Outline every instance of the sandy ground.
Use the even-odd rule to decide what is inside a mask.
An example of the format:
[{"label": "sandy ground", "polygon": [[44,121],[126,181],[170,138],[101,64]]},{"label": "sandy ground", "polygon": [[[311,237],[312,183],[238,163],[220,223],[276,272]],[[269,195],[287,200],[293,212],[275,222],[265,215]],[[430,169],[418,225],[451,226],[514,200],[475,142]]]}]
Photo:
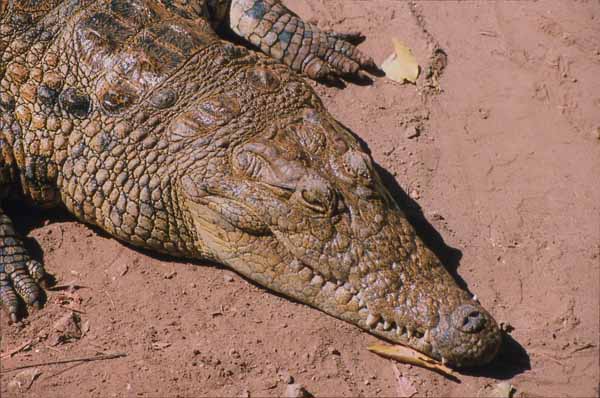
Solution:
[{"label": "sandy ground", "polygon": [[[20,394],[10,384],[19,372],[5,370],[23,365],[95,355],[99,352],[126,352],[127,357],[103,361],[43,366],[26,395],[50,397],[193,396],[275,396],[284,394],[291,377],[316,396],[479,396],[489,396],[492,385],[505,380],[516,387],[518,396],[599,396],[600,197],[600,3],[596,1],[426,1],[411,3],[398,1],[303,0],[289,6],[326,29],[361,30],[368,36],[362,48],[380,63],[391,51],[391,36],[396,36],[412,47],[425,71],[436,43],[448,54],[448,63],[439,80],[439,94],[421,78],[417,85],[400,85],[380,77],[371,86],[349,85],[343,89],[315,85],[331,112],[366,141],[399,202],[403,203],[422,236],[509,332],[499,358],[489,366],[461,375],[461,384],[421,369],[395,363],[369,353],[365,347],[378,339],[346,323],[258,288],[227,269],[199,262],[178,261],[137,251],[63,215],[14,208],[18,225],[59,283],[86,286],[77,291],[50,291],[45,310],[31,314],[19,328],[0,318],[1,391],[3,398]],[[69,311],[66,307],[77,308],[84,335],[69,342],[59,342],[53,325]],[[30,346],[8,358],[6,353],[29,342]],[[410,138],[417,125],[421,135]]]}]

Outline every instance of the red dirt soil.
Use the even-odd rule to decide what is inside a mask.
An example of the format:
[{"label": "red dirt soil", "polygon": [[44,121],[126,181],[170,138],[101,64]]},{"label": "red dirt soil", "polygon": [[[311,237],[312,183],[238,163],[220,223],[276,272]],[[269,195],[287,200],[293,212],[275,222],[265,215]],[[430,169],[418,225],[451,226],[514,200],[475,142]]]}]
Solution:
[{"label": "red dirt soil", "polygon": [[[365,141],[379,165],[388,172],[386,179],[423,237],[509,332],[499,358],[487,367],[461,375],[461,384],[429,371],[393,362],[368,352],[366,346],[379,340],[356,327],[259,288],[226,269],[201,262],[178,261],[135,250],[91,228],[59,214],[16,209],[18,227],[25,233],[59,283],[87,286],[75,291],[50,291],[45,309],[32,313],[20,326],[8,325],[5,313],[0,320],[1,397],[22,395],[12,382],[19,371],[6,371],[18,366],[95,355],[100,352],[126,352],[127,357],[102,361],[39,366],[41,373],[24,395],[33,397],[216,396],[277,396],[285,393],[290,376],[316,396],[407,396],[416,390],[418,396],[489,396],[492,386],[503,380],[517,387],[516,396],[599,396],[600,187],[600,4],[596,1],[507,1],[431,2],[308,0],[287,3],[302,16],[328,29],[362,31],[368,38],[361,48],[381,63],[392,51],[391,37],[398,37],[413,49],[426,73],[433,46],[439,45],[449,57],[439,81],[439,91],[426,85],[424,72],[417,85],[400,85],[385,78],[375,78],[372,85],[349,84],[343,89],[314,84],[331,112]],[[80,339],[59,343],[54,323],[70,311],[66,307],[77,308],[86,333]],[[9,352],[29,341],[31,346],[8,357]],[[420,136],[411,137],[418,126]]]}]

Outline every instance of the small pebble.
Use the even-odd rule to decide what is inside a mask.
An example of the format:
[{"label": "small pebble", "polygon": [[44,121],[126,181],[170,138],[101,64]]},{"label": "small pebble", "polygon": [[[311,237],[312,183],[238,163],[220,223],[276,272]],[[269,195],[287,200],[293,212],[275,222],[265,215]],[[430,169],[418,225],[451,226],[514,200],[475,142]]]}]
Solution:
[{"label": "small pebble", "polygon": [[415,138],[420,136],[420,129],[416,126],[410,126],[406,128],[405,133],[406,138],[411,139]]},{"label": "small pebble", "polygon": [[410,197],[415,200],[421,199],[420,198],[420,192],[418,190],[414,189],[410,191]]},{"label": "small pebble", "polygon": [[42,372],[37,368],[32,368],[20,372],[15,375],[11,381],[7,383],[7,391],[17,395],[20,393],[24,393],[29,390],[35,380]]},{"label": "small pebble", "polygon": [[431,213],[431,219],[438,221],[442,221],[446,219],[440,214],[436,212]]},{"label": "small pebble", "polygon": [[164,275],[164,278],[167,279],[172,279],[177,273],[176,271],[172,271]]},{"label": "small pebble", "polygon": [[295,383],[297,384],[289,384],[286,388],[286,390],[284,396],[287,398],[307,398],[311,396],[301,384]]},{"label": "small pebble", "polygon": [[122,264],[117,268],[117,272],[119,276],[124,276],[128,271],[128,265],[126,264]]}]

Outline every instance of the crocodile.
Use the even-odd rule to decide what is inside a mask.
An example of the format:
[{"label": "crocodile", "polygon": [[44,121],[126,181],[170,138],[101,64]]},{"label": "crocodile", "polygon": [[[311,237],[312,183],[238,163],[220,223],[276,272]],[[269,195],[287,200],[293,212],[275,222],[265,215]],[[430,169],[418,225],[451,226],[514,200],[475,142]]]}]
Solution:
[{"label": "crocodile", "polygon": [[[51,207],[62,206],[81,221],[98,227],[113,237],[134,246],[183,258],[208,260],[224,264],[259,285],[351,323],[383,339],[405,345],[456,368],[488,364],[499,350],[502,335],[495,320],[472,295],[461,288],[433,252],[425,245],[383,183],[364,144],[328,112],[306,78],[318,80],[360,78],[377,68],[374,61],[357,48],[362,35],[322,30],[298,17],[279,0],[0,0],[0,199]],[[41,307],[46,272],[41,263],[29,255],[6,212],[0,206],[0,304],[16,323],[26,306]]]}]

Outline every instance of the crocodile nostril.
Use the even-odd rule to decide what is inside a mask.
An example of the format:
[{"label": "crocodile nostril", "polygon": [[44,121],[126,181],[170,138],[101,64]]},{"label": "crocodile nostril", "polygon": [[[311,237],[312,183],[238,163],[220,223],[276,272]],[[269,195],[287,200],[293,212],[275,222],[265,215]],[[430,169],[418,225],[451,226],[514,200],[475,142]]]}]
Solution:
[{"label": "crocodile nostril", "polygon": [[297,191],[303,204],[311,209],[320,213],[328,213],[335,208],[335,194],[333,189],[329,183],[323,178],[316,175],[302,177],[304,178],[298,183]]},{"label": "crocodile nostril", "polygon": [[485,324],[485,319],[483,315],[478,311],[472,311],[466,315],[463,319],[462,326],[463,331],[470,333],[474,333],[482,330]]},{"label": "crocodile nostril", "polygon": [[466,333],[478,333],[486,327],[487,319],[485,313],[475,306],[470,304],[465,304],[458,307],[454,312],[452,316],[454,326],[458,329]]}]

